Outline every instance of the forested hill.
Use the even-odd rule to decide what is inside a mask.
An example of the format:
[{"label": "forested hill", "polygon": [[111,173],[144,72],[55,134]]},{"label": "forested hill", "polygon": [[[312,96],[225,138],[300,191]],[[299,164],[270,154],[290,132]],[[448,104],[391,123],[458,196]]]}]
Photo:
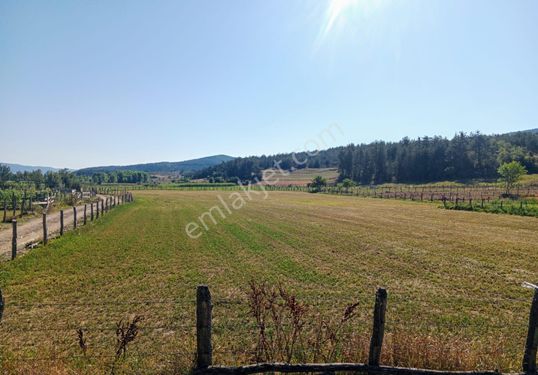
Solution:
[{"label": "forested hill", "polygon": [[140,164],[121,166],[106,166],[86,168],[78,170],[76,174],[83,175],[92,175],[95,173],[121,171],[137,171],[150,173],[191,172],[199,170],[223,163],[234,159],[233,157],[225,155],[215,155],[212,156],[177,162],[163,162]]},{"label": "forested hill", "polygon": [[337,147],[309,154],[305,152],[297,153],[287,153],[271,155],[254,156],[239,158],[208,168],[198,171],[193,174],[193,178],[208,178],[213,181],[232,181],[236,182],[239,179],[243,181],[261,179],[261,171],[265,169],[276,167],[285,170],[307,168],[318,168],[337,167],[339,162],[339,155],[346,147]]},{"label": "forested hill", "polygon": [[282,169],[299,168],[338,167],[340,172],[340,179],[349,178],[360,184],[378,184],[390,182],[418,183],[449,180],[480,179],[492,179],[497,177],[497,168],[501,163],[515,160],[521,162],[530,173],[538,173],[538,134],[534,130],[500,135],[485,135],[478,133],[465,134],[460,132],[451,139],[443,137],[426,137],[415,139],[405,138],[398,142],[389,142],[377,141],[372,143],[333,148],[319,152],[311,157],[305,153],[295,154],[281,154],[269,156],[238,158],[197,172],[193,175],[198,178],[206,177],[215,180],[250,180],[261,177],[261,170],[273,167],[276,161]]}]

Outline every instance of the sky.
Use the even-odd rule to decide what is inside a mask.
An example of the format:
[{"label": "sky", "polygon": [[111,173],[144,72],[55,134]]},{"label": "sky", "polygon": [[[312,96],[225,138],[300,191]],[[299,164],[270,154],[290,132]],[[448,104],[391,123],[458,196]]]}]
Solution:
[{"label": "sky", "polygon": [[397,141],[401,138],[438,135],[450,137],[460,131],[490,134],[538,127],[538,1],[532,0],[393,0],[153,0],[139,1],[69,0],[39,1],[1,0],[0,5],[0,162],[74,168],[101,165],[183,160],[217,154],[246,156],[310,149],[323,131],[336,123],[341,131],[321,145],[329,147],[378,140]]}]

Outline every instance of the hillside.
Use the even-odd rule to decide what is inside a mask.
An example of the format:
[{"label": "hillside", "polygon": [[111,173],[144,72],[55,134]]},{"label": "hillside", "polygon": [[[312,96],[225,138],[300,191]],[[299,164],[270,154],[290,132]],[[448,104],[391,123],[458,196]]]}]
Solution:
[{"label": "hillside", "polygon": [[406,137],[398,142],[377,141],[367,144],[352,144],[320,151],[312,155],[305,153],[255,156],[239,158],[194,173],[196,178],[208,178],[215,181],[260,180],[263,170],[274,167],[286,170],[309,168],[337,168],[340,174],[339,179],[349,178],[362,185],[390,183],[423,183],[441,181],[467,180],[472,179],[489,180],[498,178],[497,169],[500,164],[515,160],[524,165],[529,173],[538,173],[538,134],[535,129],[499,135],[485,135],[478,132],[467,134],[460,132],[452,138],[437,136],[412,139]]},{"label": "hillside", "polygon": [[[290,172],[286,175],[280,174],[278,170],[274,170],[274,176],[276,177],[269,179],[270,180],[266,183],[277,186],[305,186],[312,181],[313,178],[317,176],[321,176],[326,179],[329,184],[334,184],[339,176],[337,168],[304,168],[302,169],[296,169]],[[268,173],[273,169],[269,169],[261,175],[269,176],[273,176],[273,174]]]},{"label": "hillside", "polygon": [[234,159],[233,157],[226,155],[216,155],[212,156],[177,162],[162,162],[138,164],[119,166],[104,166],[85,168],[78,170],[76,174],[83,175],[91,175],[94,173],[102,172],[125,171],[127,170],[154,173],[189,172],[196,171],[211,167]]}]

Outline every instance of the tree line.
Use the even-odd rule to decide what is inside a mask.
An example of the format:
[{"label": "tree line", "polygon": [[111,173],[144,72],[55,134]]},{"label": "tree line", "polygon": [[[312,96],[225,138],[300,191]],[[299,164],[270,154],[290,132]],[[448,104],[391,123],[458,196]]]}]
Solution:
[{"label": "tree line", "polygon": [[190,174],[189,177],[196,179],[206,178],[213,182],[225,182],[250,181],[261,180],[263,170],[271,168],[280,168],[287,171],[294,169],[313,168],[328,168],[337,166],[339,154],[344,147],[337,147],[317,152],[284,153],[272,155],[252,156],[234,159]]},{"label": "tree line", "polygon": [[91,180],[94,184],[111,183],[145,183],[150,181],[150,176],[147,172],[124,170],[126,171],[122,171],[104,172],[99,172],[91,174]]},{"label": "tree line", "polygon": [[51,171],[44,173],[40,170],[19,172],[13,173],[8,166],[0,164],[0,189],[13,189],[22,188],[26,189],[31,188],[39,190],[48,188],[51,189],[80,189],[81,184],[83,181],[74,173],[65,169],[55,172]]},{"label": "tree line", "polygon": [[281,154],[266,156],[238,158],[194,173],[193,178],[207,178],[211,181],[219,182],[226,181],[249,181],[261,179],[263,170],[274,167],[289,171],[293,169],[337,167],[340,174],[339,181],[349,179],[359,184],[404,183],[422,183],[448,180],[491,179],[498,177],[497,170],[501,164],[516,161],[523,165],[529,173],[538,173],[538,134],[529,132],[521,132],[499,135],[484,135],[478,132],[468,134],[461,132],[450,139],[438,136],[413,139],[405,138],[398,142],[388,142],[378,141],[367,144],[350,145],[321,151]]},{"label": "tree line", "polygon": [[349,145],[340,153],[338,166],[340,173],[340,179],[348,178],[360,184],[378,184],[390,182],[399,183],[418,183],[450,180],[493,179],[498,176],[497,168],[504,163],[515,161],[524,166],[529,173],[538,173],[538,134],[522,132],[510,134],[488,136],[478,133],[460,133],[449,139],[442,137],[425,137],[412,140],[405,138],[398,142],[374,142],[369,144]]},{"label": "tree line", "polygon": [[149,174],[145,172],[133,171],[117,171],[106,173],[102,172],[87,176],[79,175],[75,172],[64,169],[54,172],[51,171],[44,173],[40,170],[13,173],[8,166],[0,164],[0,189],[32,189],[36,190],[49,189],[56,190],[73,189],[80,190],[82,184],[121,183],[144,183],[150,180]]}]

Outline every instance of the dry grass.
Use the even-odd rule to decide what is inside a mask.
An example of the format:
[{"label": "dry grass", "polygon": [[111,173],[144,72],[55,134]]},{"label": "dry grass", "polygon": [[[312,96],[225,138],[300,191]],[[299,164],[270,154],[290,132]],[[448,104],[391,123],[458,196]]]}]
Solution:
[{"label": "dry grass", "polygon": [[[411,202],[273,191],[267,200],[256,199],[213,226],[197,240],[188,239],[184,226],[217,203],[219,193],[225,201],[232,192],[149,191],[137,193],[135,204],[119,207],[98,221],[12,262],[1,264],[0,282],[7,304],[0,330],[0,359],[3,373],[102,373],[110,370],[116,351],[116,322],[136,314],[144,317],[135,340],[131,342],[126,356],[116,363],[116,373],[178,373],[187,371],[193,360],[195,285],[209,283],[214,297],[214,361],[219,364],[236,364],[251,360],[257,344],[256,320],[249,314],[248,292],[250,279],[281,285],[322,317],[341,316],[347,305],[359,302],[353,321],[346,326],[347,344],[339,348],[334,359],[364,360],[367,350],[375,288],[382,285],[388,289],[387,334],[382,363],[457,369],[492,368],[514,371],[519,369],[525,337],[527,315],[531,297],[528,290],[519,287],[522,281],[536,281],[538,219],[531,218],[442,210],[430,205]],[[83,327],[88,355],[81,352],[77,329]]]},{"label": "dry grass", "polygon": [[277,169],[274,176],[267,171],[267,176],[272,176],[269,181],[270,181],[271,185],[282,186],[305,186],[312,181],[313,178],[317,176],[321,176],[325,178],[329,184],[334,184],[339,174],[337,168],[306,168],[295,170],[286,175],[282,174]]}]

